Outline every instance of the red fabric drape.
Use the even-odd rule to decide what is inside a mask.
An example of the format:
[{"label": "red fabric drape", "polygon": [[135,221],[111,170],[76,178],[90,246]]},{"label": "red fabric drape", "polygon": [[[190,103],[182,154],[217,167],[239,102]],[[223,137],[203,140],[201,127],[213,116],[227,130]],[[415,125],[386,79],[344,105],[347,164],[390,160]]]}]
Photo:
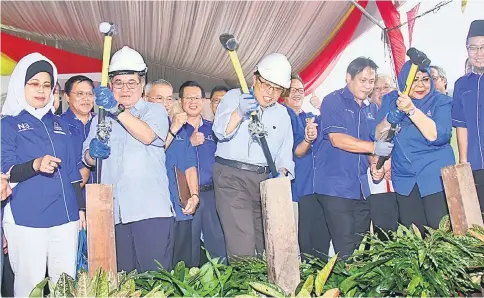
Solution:
[{"label": "red fabric drape", "polygon": [[5,54],[15,61],[18,61],[25,56],[31,53],[37,52],[47,57],[56,65],[59,74],[82,73],[92,73],[101,72],[102,68],[102,60],[88,57],[76,54],[28,40],[20,38],[16,36],[1,32],[1,52]]},{"label": "red fabric drape", "polygon": [[[405,62],[406,52],[406,48],[404,42],[403,36],[401,32],[400,28],[394,29],[388,31],[390,45],[395,65],[395,71],[397,75]],[[393,28],[400,25],[400,15],[392,2],[393,1],[387,1],[377,0],[376,3],[381,16],[384,22],[386,28]]]},{"label": "red fabric drape", "polygon": [[[305,84],[305,95],[310,94],[322,81],[324,79],[323,74],[327,75],[330,70],[329,66],[335,66],[333,62],[335,58],[339,57],[341,53],[349,44],[361,19],[362,14],[356,7],[352,7],[352,11],[336,33],[323,49],[300,73],[301,78]],[[357,1],[362,7],[366,8],[368,1]]]},{"label": "red fabric drape", "polygon": [[406,13],[407,15],[409,40],[409,45],[411,48],[412,44],[412,39],[414,26],[415,22],[415,18],[417,15],[419,9],[420,3],[418,3],[415,7]]}]

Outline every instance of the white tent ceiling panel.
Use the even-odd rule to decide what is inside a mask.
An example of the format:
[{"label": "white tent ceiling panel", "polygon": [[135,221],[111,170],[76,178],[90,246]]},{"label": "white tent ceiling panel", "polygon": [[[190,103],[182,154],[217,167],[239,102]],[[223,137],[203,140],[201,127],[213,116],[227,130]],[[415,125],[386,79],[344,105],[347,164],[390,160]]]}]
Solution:
[{"label": "white tent ceiling panel", "polygon": [[[113,41],[113,51],[125,45],[131,46],[142,53],[149,65],[149,79],[163,78],[171,81],[176,89],[183,81],[191,79],[197,80],[207,89],[219,84],[238,85],[235,74],[229,60],[218,39],[219,35],[226,32],[234,34],[240,42],[239,55],[245,74],[249,78],[260,58],[271,52],[279,52],[287,55],[295,71],[300,71],[315,54],[350,8],[352,4],[346,1],[3,1],[1,14],[2,24],[29,32],[29,34],[15,33],[24,37],[30,36],[33,40],[43,39],[51,44],[54,39],[56,47],[97,58],[101,58],[103,39],[97,25],[103,21],[113,21],[118,27],[118,34]],[[362,17],[363,21],[358,27],[354,38],[369,28],[372,23]],[[368,6],[369,12],[379,18],[375,4],[371,1]]]}]

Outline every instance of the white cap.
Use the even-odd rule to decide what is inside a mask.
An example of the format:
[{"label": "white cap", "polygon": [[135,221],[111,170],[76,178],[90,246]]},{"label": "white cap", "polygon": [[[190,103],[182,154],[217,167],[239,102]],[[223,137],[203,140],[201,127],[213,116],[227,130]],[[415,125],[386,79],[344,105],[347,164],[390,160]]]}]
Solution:
[{"label": "white cap", "polygon": [[140,73],[140,75],[144,75],[147,69],[147,67],[142,56],[136,51],[127,46],[125,46],[116,52],[112,57],[109,67],[109,72],[110,76],[122,74],[127,74]]},{"label": "white cap", "polygon": [[285,55],[278,53],[273,53],[264,57],[257,65],[257,70],[262,77],[267,80],[271,82],[287,89],[290,88],[291,78],[291,66],[288,60]]}]

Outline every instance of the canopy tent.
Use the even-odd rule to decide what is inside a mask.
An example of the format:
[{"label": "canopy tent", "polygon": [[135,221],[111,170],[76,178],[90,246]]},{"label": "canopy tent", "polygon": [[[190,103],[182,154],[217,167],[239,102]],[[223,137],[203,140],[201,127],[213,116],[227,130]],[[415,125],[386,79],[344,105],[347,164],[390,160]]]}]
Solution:
[{"label": "canopy tent", "polygon": [[[98,24],[105,20],[117,24],[119,33],[113,38],[113,52],[126,44],[138,50],[147,60],[150,79],[164,78],[172,83],[176,90],[184,80],[197,80],[208,90],[216,85],[238,86],[238,82],[227,55],[218,40],[219,35],[226,32],[234,34],[240,42],[239,55],[246,78],[250,79],[258,60],[268,53],[277,52],[285,54],[293,66],[294,72],[302,72],[304,80],[311,83],[308,93],[327,74],[346,45],[359,36],[373,25],[349,2],[335,1],[121,1],[11,1],[2,3],[2,30],[20,37],[33,40],[75,53],[99,59],[102,55],[103,36],[98,30]],[[382,19],[374,1],[358,1],[376,19]],[[395,2],[394,7],[398,7],[401,3]],[[76,64],[75,59],[68,62]]]}]

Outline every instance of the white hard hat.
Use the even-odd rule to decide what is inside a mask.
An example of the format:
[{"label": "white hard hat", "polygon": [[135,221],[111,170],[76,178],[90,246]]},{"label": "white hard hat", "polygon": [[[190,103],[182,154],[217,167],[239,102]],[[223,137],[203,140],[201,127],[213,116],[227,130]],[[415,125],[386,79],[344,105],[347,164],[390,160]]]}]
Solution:
[{"label": "white hard hat", "polygon": [[288,60],[285,55],[278,53],[273,53],[264,57],[257,65],[257,70],[262,77],[267,80],[271,82],[287,89],[290,88],[291,78],[291,66]]},{"label": "white hard hat", "polygon": [[136,51],[127,46],[125,46],[116,52],[112,57],[109,67],[109,75],[112,76],[123,74],[128,74],[139,73],[140,75],[144,75],[147,69],[147,67],[142,56]]}]

